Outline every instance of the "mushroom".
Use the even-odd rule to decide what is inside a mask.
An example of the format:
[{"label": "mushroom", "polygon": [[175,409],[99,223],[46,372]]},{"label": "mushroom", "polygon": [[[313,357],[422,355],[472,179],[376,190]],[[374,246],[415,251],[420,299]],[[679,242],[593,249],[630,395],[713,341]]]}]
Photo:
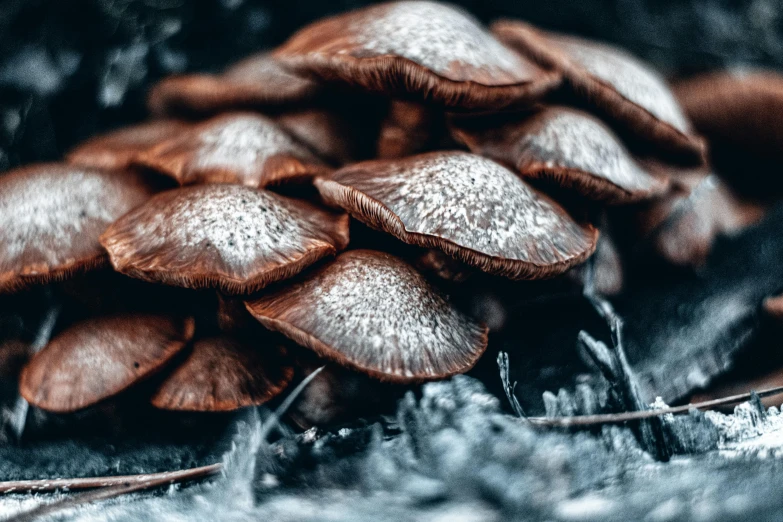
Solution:
[{"label": "mushroom", "polygon": [[295,140],[269,118],[251,113],[233,113],[219,116],[194,126],[138,154],[135,163],[170,176],[182,185],[205,183],[232,183],[255,187],[261,187],[286,181],[304,180],[329,171],[305,146]]},{"label": "mushroom", "polygon": [[194,319],[179,319],[163,316],[136,314],[125,314],[114,316],[92,318],[76,324],[57,336],[42,350],[33,356],[23,370],[20,380],[20,393],[30,403],[48,411],[65,413],[85,408],[117,394],[161,369],[189,342],[194,333]]},{"label": "mushroom", "polygon": [[598,233],[591,225],[579,225],[555,202],[531,188],[512,172],[491,160],[462,151],[428,153],[399,160],[382,160],[363,162],[343,168],[328,178],[318,178],[315,185],[327,203],[345,209],[355,218],[375,228],[388,232],[404,242],[429,248],[437,248],[468,265],[490,273],[516,279],[532,279],[554,276],[587,259],[595,249]]},{"label": "mushroom", "polygon": [[776,296],[767,297],[763,302],[763,309],[766,314],[771,317],[777,320],[783,319],[783,295],[778,295]]},{"label": "mushroom", "polygon": [[668,190],[668,178],[648,169],[633,157],[615,135],[600,121],[586,113],[563,107],[546,107],[528,116],[516,116],[499,121],[495,118],[466,118],[453,121],[453,135],[473,152],[490,158],[515,168],[524,178],[543,179],[577,192],[585,197],[606,203],[625,204],[658,196]]},{"label": "mushroom", "polygon": [[774,176],[754,176],[753,173],[764,173],[771,168],[777,170],[783,161],[783,124],[780,119],[783,114],[783,75],[773,72],[744,72],[737,71],[706,74],[683,81],[675,85],[675,92],[685,111],[697,130],[705,136],[710,144],[710,153],[714,164],[722,175],[730,176],[731,181],[740,188],[753,190],[769,197],[769,189],[776,184],[776,195],[781,194],[781,182]]},{"label": "mushroom", "polygon": [[284,390],[293,378],[293,368],[284,358],[286,353],[281,347],[267,346],[253,346],[250,342],[223,336],[197,340],[183,362],[168,375],[152,397],[152,404],[159,409],[210,412],[235,410],[243,407],[260,405],[275,397]]},{"label": "mushroom", "polygon": [[320,85],[311,79],[297,74],[289,70],[268,53],[259,53],[243,60],[230,67],[220,75],[194,74],[169,77],[157,84],[150,92],[148,98],[148,106],[153,114],[159,115],[182,114],[208,114],[228,110],[297,105],[315,98],[321,90]]},{"label": "mushroom", "polygon": [[766,209],[761,205],[741,200],[716,176],[708,171],[684,171],[672,177],[676,189],[665,197],[648,203],[635,214],[640,235],[652,239],[655,251],[664,259],[675,265],[686,266],[700,266],[705,262],[716,236],[736,231],[760,220]]},{"label": "mushroom", "polygon": [[309,147],[317,156],[337,165],[349,163],[362,155],[361,144],[366,139],[362,134],[368,131],[359,125],[365,121],[341,113],[335,110],[323,109],[306,109],[298,111],[284,113],[275,118],[275,122],[290,135]]},{"label": "mushroom", "polygon": [[381,125],[377,147],[376,156],[380,159],[391,159],[404,157],[424,151],[432,140],[438,114],[431,108],[422,104],[403,100],[391,100],[388,113]]},{"label": "mushroom", "polygon": [[177,120],[153,120],[136,125],[119,129],[112,132],[89,139],[72,150],[67,154],[66,159],[69,163],[82,166],[109,169],[120,169],[130,167],[138,154],[163,141],[176,136],[187,128],[187,124]]},{"label": "mushroom", "polygon": [[704,162],[705,142],[693,133],[689,122],[663,78],[656,72],[623,50],[608,45],[579,38],[542,31],[524,22],[504,20],[493,23],[491,30],[498,38],[541,66],[559,71],[563,74],[564,81],[582,102],[635,137],[653,146],[652,152],[664,154],[668,159],[675,159],[689,165],[698,165]]},{"label": "mushroom", "polygon": [[106,255],[97,239],[109,224],[153,195],[155,191],[144,175],[130,171],[112,172],[64,164],[36,164],[0,175],[0,229],[4,238],[0,243],[0,292],[14,291],[30,285],[65,279],[106,264]]},{"label": "mushroom", "polygon": [[560,84],[560,74],[541,69],[499,42],[469,14],[451,6],[425,1],[399,1],[368,7],[315,22],[297,32],[275,52],[275,57],[295,70],[316,75],[328,81],[337,81],[372,91],[404,96],[421,101],[430,100],[434,103],[460,109],[499,109],[510,106],[531,105]]},{"label": "mushroom", "polygon": [[214,287],[229,294],[246,293],[256,291],[273,282],[293,276],[311,264],[344,248],[348,243],[348,216],[335,214],[303,201],[295,200],[266,191],[235,185],[199,185],[161,193],[112,224],[101,237],[101,242],[108,252],[114,268],[122,273],[145,280],[193,288]]},{"label": "mushroom", "polygon": [[568,272],[569,276],[583,285],[592,285],[592,290],[600,295],[609,296],[617,295],[623,290],[624,282],[624,272],[621,257],[614,242],[610,236],[602,231],[597,247],[592,259],[591,276],[587,264],[576,267]]},{"label": "mushroom", "polygon": [[281,289],[247,302],[247,308],[256,319],[269,329],[278,331],[322,357],[385,381],[407,383],[444,378],[470,369],[487,347],[487,330],[451,306],[418,272],[398,258],[385,253],[367,250],[354,250],[343,253],[330,263]]}]

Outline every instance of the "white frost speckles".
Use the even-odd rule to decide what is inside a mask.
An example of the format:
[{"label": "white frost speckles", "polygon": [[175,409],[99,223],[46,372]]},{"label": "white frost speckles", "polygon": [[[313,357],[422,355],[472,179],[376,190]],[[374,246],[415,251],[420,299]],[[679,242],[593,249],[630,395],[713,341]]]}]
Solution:
[{"label": "white frost speckles", "polygon": [[647,110],[658,118],[670,124],[682,132],[688,132],[689,124],[681,108],[663,78],[654,71],[623,51],[600,44],[574,38],[558,36],[550,41],[569,56],[569,58],[583,67],[591,74],[610,84],[624,97]]},{"label": "white frost speckles", "polygon": [[605,179],[627,190],[649,190],[659,183],[641,168],[619,141],[602,123],[587,115],[568,110],[558,110],[550,116],[546,115],[543,125],[536,131],[523,135],[519,141],[523,156],[548,161],[550,167],[563,167],[579,170]]},{"label": "white frost speckles", "polygon": [[150,193],[139,183],[139,179],[129,173],[105,173],[85,168],[53,165],[44,165],[27,169],[25,173],[10,173],[0,180],[0,261],[4,269],[14,266],[18,257],[25,257],[27,261],[56,265],[84,255],[99,255],[101,251],[98,237],[109,224],[148,197]]},{"label": "white frost speckles", "polygon": [[198,135],[200,146],[195,154],[193,166],[198,169],[233,169],[249,179],[263,167],[264,163],[272,156],[280,154],[289,154],[295,157],[307,159],[314,159],[306,149],[295,141],[272,121],[260,116],[252,115],[237,115],[218,118],[201,130]]},{"label": "white frost speckles", "polygon": [[469,15],[452,7],[425,1],[408,1],[382,7],[387,11],[378,18],[370,20],[363,18],[347,30],[356,34],[357,42],[365,49],[378,55],[389,54],[400,56],[411,60],[438,73],[445,73],[453,66],[466,66],[493,71],[514,71],[525,67],[517,55],[505,47],[483,28]]},{"label": "white frost speckles", "polygon": [[[410,266],[388,254],[361,250],[343,253],[329,266],[285,292],[250,304],[251,311],[282,320],[315,337],[353,365],[399,378],[431,378],[466,370],[484,350],[482,329],[450,305]],[[261,309],[274,310],[271,314]]]},{"label": "white frost speckles", "polygon": [[584,232],[565,212],[534,191],[512,172],[491,160],[463,152],[427,154],[400,161],[375,162],[366,167],[362,164],[337,172],[333,179],[380,201],[399,217],[407,231],[439,237],[487,255],[527,262],[555,262],[573,257],[576,252],[588,248],[589,241]]},{"label": "white frost speckles", "polygon": [[235,185],[204,185],[160,195],[166,199],[164,205],[156,198],[133,214],[121,220],[123,227],[128,227],[121,236],[127,236],[132,248],[128,255],[134,255],[138,252],[170,252],[184,264],[196,259],[240,276],[250,276],[258,269],[258,265],[267,261],[285,262],[294,261],[315,245],[325,246],[330,240],[322,222],[327,218],[325,212],[306,207],[271,193]]}]

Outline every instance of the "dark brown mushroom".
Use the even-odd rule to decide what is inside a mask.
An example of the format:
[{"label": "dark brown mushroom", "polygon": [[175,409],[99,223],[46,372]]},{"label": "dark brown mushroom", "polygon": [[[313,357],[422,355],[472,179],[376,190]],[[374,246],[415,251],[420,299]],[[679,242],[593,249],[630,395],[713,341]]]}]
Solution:
[{"label": "dark brown mushroom", "polygon": [[674,190],[667,196],[644,205],[636,215],[640,235],[651,239],[656,252],[664,259],[675,265],[686,266],[698,266],[704,263],[717,236],[739,230],[761,219],[766,209],[762,205],[741,200],[716,176],[706,171],[684,171],[672,176]]},{"label": "dark brown mushroom", "polygon": [[281,64],[268,53],[261,53],[251,56],[233,65],[220,75],[194,74],[169,77],[157,84],[149,93],[148,106],[151,112],[158,115],[177,114],[209,114],[229,110],[297,105],[310,100],[317,96],[321,89],[318,83],[309,78],[294,73]]},{"label": "dark brown mushroom", "polygon": [[704,162],[705,142],[693,133],[690,124],[664,79],[656,72],[623,50],[608,45],[579,38],[542,31],[524,22],[503,20],[492,24],[492,31],[498,38],[541,66],[562,72],[564,80],[584,103],[637,138],[654,145],[653,152],[661,152],[669,158],[694,166]]},{"label": "dark brown mushroom", "polygon": [[341,114],[334,110],[322,109],[308,109],[299,111],[284,113],[275,118],[275,122],[288,133],[314,151],[317,155],[333,164],[340,165],[351,162],[361,155],[360,144],[364,139],[360,134],[368,130],[359,126],[363,121]]},{"label": "dark brown mushroom", "polygon": [[376,92],[404,95],[459,109],[496,109],[517,105],[531,105],[560,84],[560,74],[541,69],[499,42],[470,15],[452,6],[425,1],[400,1],[368,7],[315,22],[293,35],[274,55],[295,70],[316,74],[326,80],[342,82]]},{"label": "dark brown mushroom", "polygon": [[163,141],[176,136],[187,128],[187,124],[177,120],[154,120],[121,129],[89,139],[75,148],[67,154],[66,159],[69,163],[89,167],[109,169],[119,169],[131,166],[138,154],[145,151]]},{"label": "dark brown mushroom", "polygon": [[236,410],[243,407],[261,405],[281,393],[293,378],[293,366],[284,359],[285,353],[282,348],[270,346],[255,346],[246,341],[225,337],[214,337],[196,341],[187,357],[163,382],[152,398],[152,404],[157,408],[169,410],[211,412]]},{"label": "dark brown mushroom", "polygon": [[297,141],[270,119],[260,115],[248,113],[233,113],[219,116],[194,126],[163,142],[139,154],[136,158],[136,163],[171,177],[182,185],[209,183],[232,183],[255,187],[262,187],[287,181],[300,181],[329,171],[307,148]]},{"label": "dark brown mushroom", "polygon": [[369,161],[349,166],[334,173],[331,177],[316,179],[316,186],[326,202],[345,209],[357,219],[373,227],[387,232],[407,243],[440,250],[471,266],[490,273],[517,279],[530,279],[554,276],[587,259],[595,249],[598,231],[590,225],[579,225],[555,202],[531,188],[512,172],[491,160],[467,153],[454,151],[430,153],[398,160]]},{"label": "dark brown mushroom", "polygon": [[60,280],[104,265],[107,258],[97,239],[109,224],[153,195],[154,190],[146,177],[130,171],[110,172],[64,164],[39,164],[9,172],[0,177],[0,229],[4,238],[0,243],[0,292],[17,290],[30,285]]},{"label": "dark brown mushroom", "polygon": [[740,188],[768,196],[771,188],[775,188],[774,194],[778,197],[783,190],[781,181],[774,176],[752,174],[766,174],[770,168],[777,170],[783,161],[783,75],[773,72],[718,72],[695,77],[675,85],[675,92],[681,104],[697,130],[705,136],[710,144],[710,153],[715,166],[721,174],[729,176],[733,184]]},{"label": "dark brown mushroom", "polygon": [[23,371],[20,380],[20,393],[28,402],[42,409],[54,412],[72,412],[95,404],[121,392],[159,370],[177,354],[193,337],[195,322],[191,319],[176,319],[162,316],[129,314],[89,319],[71,327],[56,337],[41,351],[35,354]]},{"label": "dark brown mushroom", "polygon": [[589,198],[607,203],[623,204],[651,198],[666,192],[669,178],[656,172],[651,172],[633,157],[614,133],[599,120],[584,112],[562,107],[549,107],[526,116],[515,116],[500,122],[496,119],[466,118],[454,120],[452,127],[454,136],[472,151],[513,167],[525,178],[544,179]]},{"label": "dark brown mushroom", "polygon": [[192,288],[215,287],[229,294],[253,292],[275,281],[290,277],[322,258],[345,248],[348,242],[348,216],[325,211],[306,202],[292,199],[262,190],[235,185],[201,185],[164,192],[115,222],[101,237],[101,242],[109,253],[111,261],[117,271],[152,282],[159,282]]},{"label": "dark brown mushroom", "polygon": [[418,272],[398,258],[381,252],[365,250],[354,250],[342,254],[329,264],[280,290],[248,302],[248,310],[266,327],[280,332],[325,358],[386,381],[402,383],[439,379],[469,370],[485,350],[487,343],[487,331],[450,305]]},{"label": "dark brown mushroom", "polygon": [[406,157],[424,151],[432,140],[438,117],[443,117],[439,111],[419,103],[401,100],[393,100],[390,104],[388,113],[381,125],[378,141],[376,155],[378,159],[392,159]]}]

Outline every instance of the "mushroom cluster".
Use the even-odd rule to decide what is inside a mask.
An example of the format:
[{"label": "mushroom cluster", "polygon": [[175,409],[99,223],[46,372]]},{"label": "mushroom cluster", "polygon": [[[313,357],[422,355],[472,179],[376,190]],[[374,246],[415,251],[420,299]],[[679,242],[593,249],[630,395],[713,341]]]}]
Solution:
[{"label": "mushroom cluster", "polygon": [[[476,276],[525,280],[585,276],[572,270],[593,257],[597,290],[616,293],[622,286],[622,265],[608,233],[617,214],[665,260],[690,266],[702,262],[715,235],[757,219],[760,210],[737,199],[709,170],[706,147],[662,76],[618,48],[546,32],[519,21],[500,21],[487,28],[462,10],[445,4],[413,0],[376,5],[311,23],[276,49],[243,60],[220,74],[193,74],[166,78],[149,94],[150,121],[90,139],[70,152],[63,163],[32,165],[0,176],[0,292],[21,292],[42,284],[71,280],[77,294],[92,283],[88,273],[112,268],[118,275],[101,291],[112,296],[114,281],[127,277],[143,281],[132,288],[149,299],[116,297],[66,325],[21,371],[20,394],[34,406],[57,413],[91,407],[145,381],[146,399],[162,410],[225,411],[264,403],[284,391],[307,354],[381,381],[404,384],[440,379],[469,370],[488,348],[488,327],[448,295],[464,278]],[[151,306],[159,285],[185,288]]]}]

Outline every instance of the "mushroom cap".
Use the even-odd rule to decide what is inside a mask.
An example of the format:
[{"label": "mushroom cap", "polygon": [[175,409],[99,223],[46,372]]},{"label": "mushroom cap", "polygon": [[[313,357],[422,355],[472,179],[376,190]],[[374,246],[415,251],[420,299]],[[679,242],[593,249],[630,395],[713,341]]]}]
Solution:
[{"label": "mushroom cap", "polygon": [[45,410],[56,412],[71,412],[90,406],[115,395],[159,370],[189,342],[194,332],[193,318],[183,319],[152,315],[126,314],[121,315],[88,319],[71,327],[56,337],[42,350],[35,354],[23,371],[20,380],[20,393],[30,403]]},{"label": "mushroom cap", "polygon": [[276,347],[256,346],[228,337],[214,337],[196,341],[185,359],[164,381],[152,397],[152,405],[160,409],[186,411],[230,411],[249,406],[260,405],[280,394],[293,378],[293,367],[284,360],[284,350]]},{"label": "mushroom cap", "polygon": [[586,104],[633,135],[655,145],[656,149],[672,159],[695,165],[703,163],[706,149],[704,141],[693,133],[687,118],[665,81],[657,72],[628,53],[616,47],[575,37],[542,31],[524,22],[504,20],[492,24],[492,32],[502,41],[542,66],[561,71],[565,81]]},{"label": "mushroom cap", "polygon": [[668,177],[648,171],[635,159],[610,129],[599,120],[586,113],[563,107],[547,107],[526,118],[514,120],[497,125],[494,121],[483,122],[476,118],[456,120],[452,133],[473,152],[514,167],[525,178],[546,179],[591,199],[607,203],[624,204],[652,198],[668,190]]},{"label": "mushroom cap", "polygon": [[294,69],[313,73],[329,81],[340,81],[376,92],[406,95],[459,109],[497,109],[509,106],[532,104],[561,83],[559,74],[541,69],[499,42],[469,14],[452,6],[426,1],[399,1],[368,7],[315,22],[294,34],[274,55]]},{"label": "mushroom cap", "polygon": [[763,206],[746,202],[740,199],[716,176],[708,171],[682,171],[672,176],[676,190],[665,197],[651,202],[639,210],[636,218],[642,235],[651,237],[655,249],[661,257],[676,265],[687,266],[698,266],[705,262],[717,235],[741,229],[761,219],[765,211]]},{"label": "mushroom cap", "polygon": [[363,162],[341,169],[328,178],[317,178],[316,186],[326,202],[345,209],[354,217],[370,226],[387,232],[407,243],[440,250],[471,266],[490,273],[517,279],[530,279],[554,276],[585,260],[595,249],[598,231],[590,225],[579,225],[556,203],[530,187],[511,171],[488,159],[462,151],[428,153],[399,160],[383,160]]},{"label": "mushroom cap", "polygon": [[148,96],[148,106],[151,112],[159,115],[185,113],[207,114],[221,112],[227,110],[295,105],[315,98],[321,89],[320,85],[311,79],[294,73],[280,63],[269,53],[259,53],[248,57],[228,68],[221,75],[193,74],[168,77],[153,87]]},{"label": "mushroom cap", "polygon": [[255,187],[262,187],[272,184],[309,178],[329,171],[308,149],[293,138],[272,120],[261,115],[249,113],[233,113],[219,116],[194,126],[140,153],[136,158],[136,163],[171,177],[182,185],[209,183],[232,183]]},{"label": "mushroom cap", "polygon": [[415,270],[398,258],[385,253],[367,250],[355,250],[343,253],[327,265],[278,291],[247,302],[248,310],[266,327],[280,332],[325,358],[386,381],[405,383],[444,378],[470,369],[485,350],[487,343],[487,329],[476,323],[453,307]]},{"label": "mushroom cap", "polygon": [[154,191],[144,175],[130,171],[112,172],[64,164],[39,164],[12,171],[0,176],[0,227],[3,239],[0,243],[0,292],[17,290],[26,286],[60,280],[105,264],[106,256],[98,240],[99,236],[109,224],[153,195]]},{"label": "mushroom cap", "polygon": [[154,120],[123,128],[89,139],[72,150],[67,154],[66,159],[69,163],[82,166],[109,169],[117,169],[126,168],[132,165],[137,155],[165,140],[174,137],[187,128],[187,124],[177,120]]},{"label": "mushroom cap", "polygon": [[767,176],[752,176],[753,172],[766,173],[767,168],[778,168],[783,159],[783,126],[780,121],[783,110],[783,76],[777,72],[721,72],[702,75],[675,84],[675,93],[696,129],[706,137],[710,144],[711,157],[722,174],[731,174],[738,185],[753,184],[758,179],[761,191],[769,190],[770,186],[780,182]]},{"label": "mushroom cap", "polygon": [[107,229],[100,238],[116,271],[145,280],[193,288],[215,287],[229,294],[253,292],[273,282],[293,276],[316,261],[343,249],[348,244],[349,220],[347,215],[329,212],[306,202],[292,199],[262,190],[235,185],[199,185],[161,193],[142,206],[124,216]]},{"label": "mushroom cap", "polygon": [[769,316],[778,320],[783,319],[783,295],[778,295],[765,298],[763,302],[763,309],[765,313],[769,315]]}]

